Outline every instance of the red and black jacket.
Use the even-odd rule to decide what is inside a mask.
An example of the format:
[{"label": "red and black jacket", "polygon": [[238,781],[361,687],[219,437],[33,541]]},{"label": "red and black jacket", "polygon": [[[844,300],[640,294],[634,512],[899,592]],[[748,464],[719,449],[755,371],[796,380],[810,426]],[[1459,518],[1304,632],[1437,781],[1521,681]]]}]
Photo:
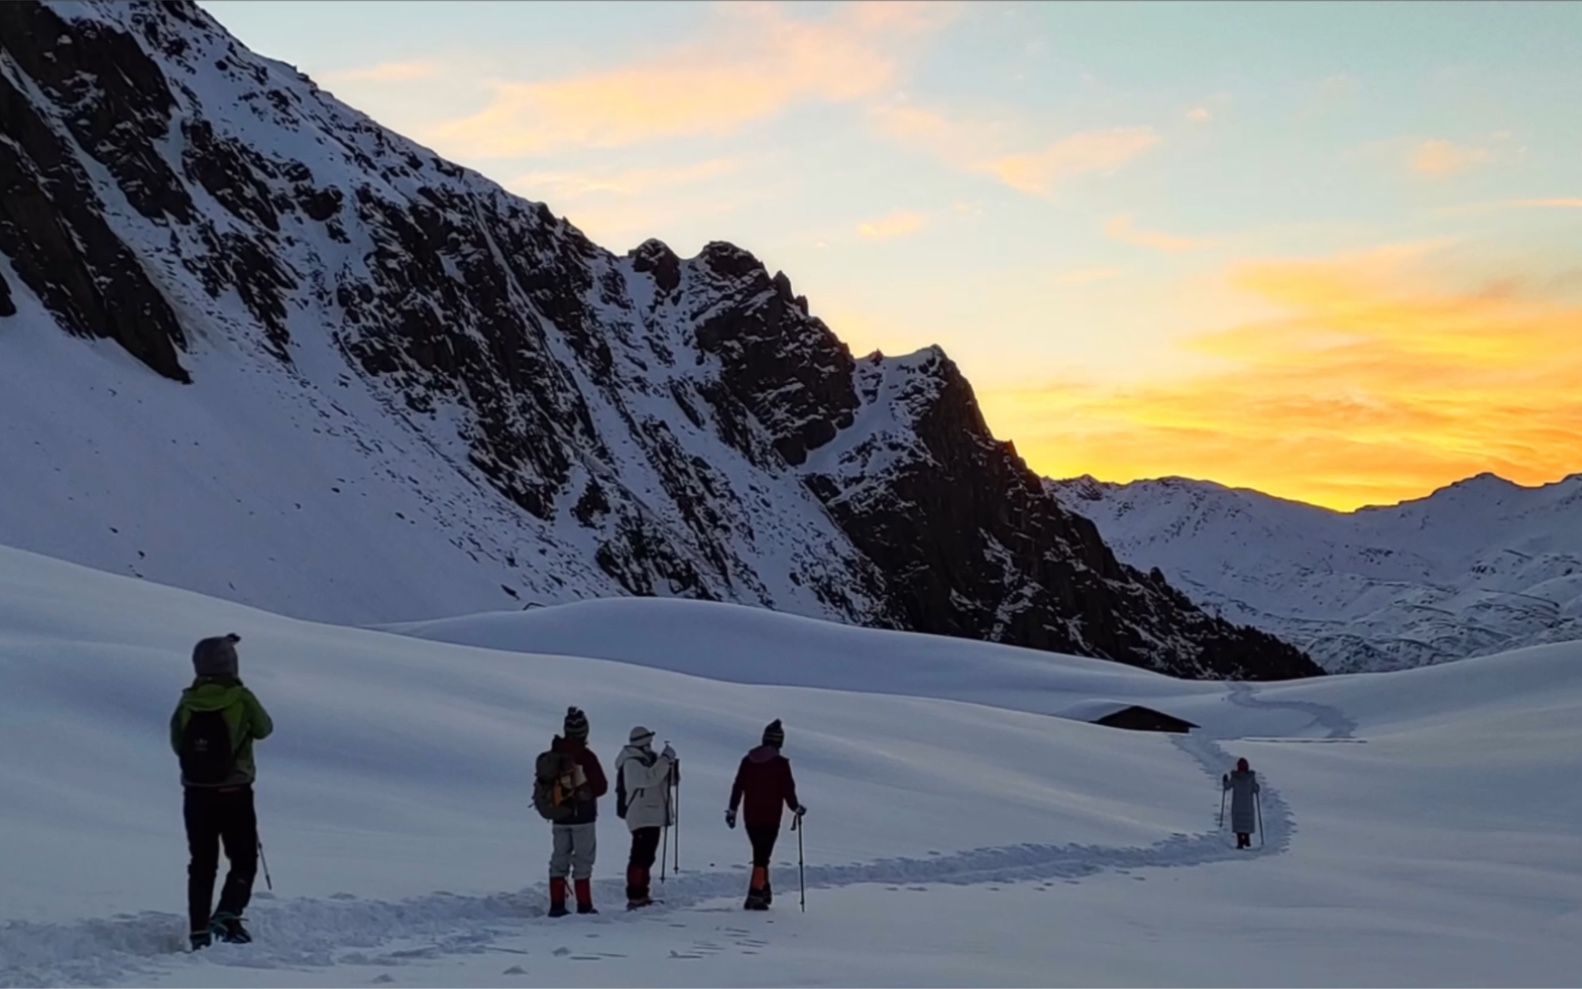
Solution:
[{"label": "red and black jacket", "polygon": [[743,804],[743,820],[747,827],[779,827],[784,809],[795,810],[799,805],[790,763],[775,747],[764,745],[750,751],[741,762],[733,787],[729,807],[733,810]]}]

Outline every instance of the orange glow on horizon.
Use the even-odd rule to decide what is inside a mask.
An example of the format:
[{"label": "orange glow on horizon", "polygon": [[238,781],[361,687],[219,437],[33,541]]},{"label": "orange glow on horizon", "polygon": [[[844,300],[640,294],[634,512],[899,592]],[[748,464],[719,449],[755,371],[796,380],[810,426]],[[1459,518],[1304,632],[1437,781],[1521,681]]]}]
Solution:
[{"label": "orange glow on horizon", "polygon": [[1185,340],[1184,348],[1222,363],[1218,370],[1119,386],[1072,380],[986,392],[983,405],[1036,471],[1055,478],[1088,473],[1113,482],[1174,475],[1202,478],[1338,509],[1398,502],[1486,470],[1521,484],[1545,483],[1582,470],[1582,308],[1575,277],[1534,285],[1510,281],[1447,288],[1426,269],[1445,245],[1400,246],[1320,260],[1248,262],[1230,268],[1229,283],[1277,309],[1277,315]]}]

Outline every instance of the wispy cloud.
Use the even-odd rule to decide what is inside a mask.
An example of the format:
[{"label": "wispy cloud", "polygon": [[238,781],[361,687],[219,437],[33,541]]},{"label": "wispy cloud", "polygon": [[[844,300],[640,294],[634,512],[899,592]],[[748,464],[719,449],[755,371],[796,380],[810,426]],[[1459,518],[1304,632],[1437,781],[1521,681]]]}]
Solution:
[{"label": "wispy cloud", "polygon": [[1582,197],[1561,197],[1559,198],[1535,199],[1521,199],[1507,201],[1504,205],[1519,208],[1568,209],[1582,209]]},{"label": "wispy cloud", "polygon": [[899,144],[931,154],[962,170],[992,175],[1007,186],[1029,194],[1047,197],[1063,182],[1085,174],[1112,172],[1160,142],[1160,136],[1150,127],[1136,126],[1094,130],[1071,134],[1038,150],[1022,151],[1027,142],[1025,122],[1001,116],[967,116],[909,104],[876,105],[870,115],[878,134]]},{"label": "wispy cloud", "polygon": [[540,171],[521,174],[504,183],[508,189],[529,198],[549,203],[594,240],[612,246],[640,241],[682,220],[695,221],[701,218],[727,216],[771,194],[771,190],[760,186],[750,190],[722,188],[719,181],[739,172],[747,162],[741,158],[721,158],[669,167]]},{"label": "wispy cloud", "polygon": [[1199,106],[1187,112],[1186,117],[1188,121],[1201,123],[1211,120],[1211,113],[1207,108]]},{"label": "wispy cloud", "polygon": [[1104,224],[1104,232],[1110,239],[1167,253],[1176,253],[1203,249],[1219,246],[1220,242],[1213,239],[1191,237],[1171,234],[1161,231],[1138,228],[1130,213],[1112,217]]},{"label": "wispy cloud", "polygon": [[908,38],[934,31],[956,15],[958,5],[869,1],[842,6],[822,20],[795,16],[795,8],[773,3],[718,4],[719,19],[709,38],[630,65],[558,79],[498,84],[493,101],[482,111],[436,128],[431,138],[459,154],[480,157],[542,155],[569,148],[615,148],[663,138],[726,134],[803,102],[847,103],[893,89],[901,69],[900,45]]},{"label": "wispy cloud", "polygon": [[1014,144],[1022,127],[1014,120],[946,113],[940,110],[908,103],[881,103],[870,108],[870,117],[879,135],[903,146],[933,155],[957,167],[970,170],[981,165],[985,157]]},{"label": "wispy cloud", "polygon": [[350,81],[384,83],[413,81],[436,78],[442,74],[443,68],[440,63],[433,61],[403,61],[381,63],[374,66],[330,72],[324,76],[326,81]]},{"label": "wispy cloud", "polygon": [[1070,285],[1087,284],[1112,279],[1121,275],[1124,269],[1118,266],[1093,266],[1064,271],[1056,275],[1054,280],[1057,284]]},{"label": "wispy cloud", "polygon": [[1329,76],[1318,82],[1313,88],[1304,108],[1300,111],[1299,116],[1309,116],[1320,115],[1339,110],[1354,103],[1363,90],[1361,81],[1349,74],[1339,73]]},{"label": "wispy cloud", "polygon": [[897,210],[877,219],[861,223],[856,230],[863,239],[878,240],[886,240],[909,236],[923,229],[927,223],[927,218],[923,213],[909,210]]},{"label": "wispy cloud", "polygon": [[512,190],[531,198],[555,201],[580,199],[593,196],[630,197],[643,195],[659,190],[694,184],[734,173],[741,167],[741,159],[719,158],[671,168],[650,168],[607,171],[563,171],[526,173],[504,183]]},{"label": "wispy cloud", "polygon": [[1574,346],[1575,327],[1582,324],[1582,308],[1551,280],[1491,279],[1454,266],[1443,242],[1399,245],[1311,260],[1261,260],[1236,264],[1226,271],[1229,283],[1270,309],[1272,316],[1191,338],[1186,347],[1217,362],[1220,370],[1122,385],[1065,380],[1009,396],[1018,417],[1038,426],[1018,433],[1018,446],[1040,469],[1056,474],[1087,472],[1119,480],[1176,473],[1207,477],[1339,507],[1401,499],[1485,469],[1527,483],[1554,479],[1582,465],[1582,392],[1582,351]]},{"label": "wispy cloud", "polygon": [[1582,209],[1582,197],[1552,197],[1550,198],[1524,198],[1492,201],[1476,202],[1436,208],[1432,211],[1434,215],[1447,216],[1472,215],[1494,211],[1514,209],[1563,210],[1570,209]]},{"label": "wispy cloud", "polygon": [[1435,139],[1421,142],[1412,151],[1409,157],[1409,166],[1415,173],[1436,177],[1441,177],[1463,173],[1491,161],[1494,155],[1489,149],[1468,145],[1457,144],[1446,140]]},{"label": "wispy cloud", "polygon": [[1122,127],[1072,134],[1039,151],[1002,156],[983,163],[979,168],[996,176],[1008,186],[1034,195],[1049,196],[1061,182],[1086,174],[1111,172],[1140,155],[1159,142],[1159,136],[1149,127]]}]

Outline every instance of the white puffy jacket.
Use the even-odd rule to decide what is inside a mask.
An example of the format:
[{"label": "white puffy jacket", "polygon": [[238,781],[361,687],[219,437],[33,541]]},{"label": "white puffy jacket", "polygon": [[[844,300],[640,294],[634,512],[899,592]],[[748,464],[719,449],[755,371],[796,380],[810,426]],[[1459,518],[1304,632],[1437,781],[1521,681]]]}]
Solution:
[{"label": "white puffy jacket", "polygon": [[670,759],[649,749],[627,745],[616,759],[617,785],[624,787],[627,798],[627,810],[625,820],[630,830],[671,825],[675,824],[675,809],[673,805],[673,792],[667,784],[673,765]]}]

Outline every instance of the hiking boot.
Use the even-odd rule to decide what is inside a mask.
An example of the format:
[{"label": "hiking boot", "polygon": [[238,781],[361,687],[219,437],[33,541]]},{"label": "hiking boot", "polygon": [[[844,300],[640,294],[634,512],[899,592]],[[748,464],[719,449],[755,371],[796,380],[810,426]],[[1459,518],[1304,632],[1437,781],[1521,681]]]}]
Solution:
[{"label": "hiking boot", "polygon": [[591,880],[584,878],[574,880],[574,887],[578,914],[597,914],[597,910],[593,907],[591,888]]},{"label": "hiking boot", "polygon": [[553,902],[550,907],[547,913],[547,917],[555,918],[567,916],[569,912],[564,902]]},{"label": "hiking boot", "polygon": [[240,917],[228,914],[219,914],[211,921],[210,932],[214,939],[224,943],[241,944],[250,943],[253,939],[243,925]]},{"label": "hiking boot", "polygon": [[627,905],[629,911],[645,908],[653,905],[654,902],[650,897],[644,897],[629,899]]},{"label": "hiking boot", "polygon": [[191,946],[191,950],[195,952],[212,944],[212,936],[208,930],[192,932],[189,936],[189,941]]},{"label": "hiking boot", "polygon": [[771,885],[767,880],[762,889],[762,900],[766,907],[772,904],[773,897]]}]

